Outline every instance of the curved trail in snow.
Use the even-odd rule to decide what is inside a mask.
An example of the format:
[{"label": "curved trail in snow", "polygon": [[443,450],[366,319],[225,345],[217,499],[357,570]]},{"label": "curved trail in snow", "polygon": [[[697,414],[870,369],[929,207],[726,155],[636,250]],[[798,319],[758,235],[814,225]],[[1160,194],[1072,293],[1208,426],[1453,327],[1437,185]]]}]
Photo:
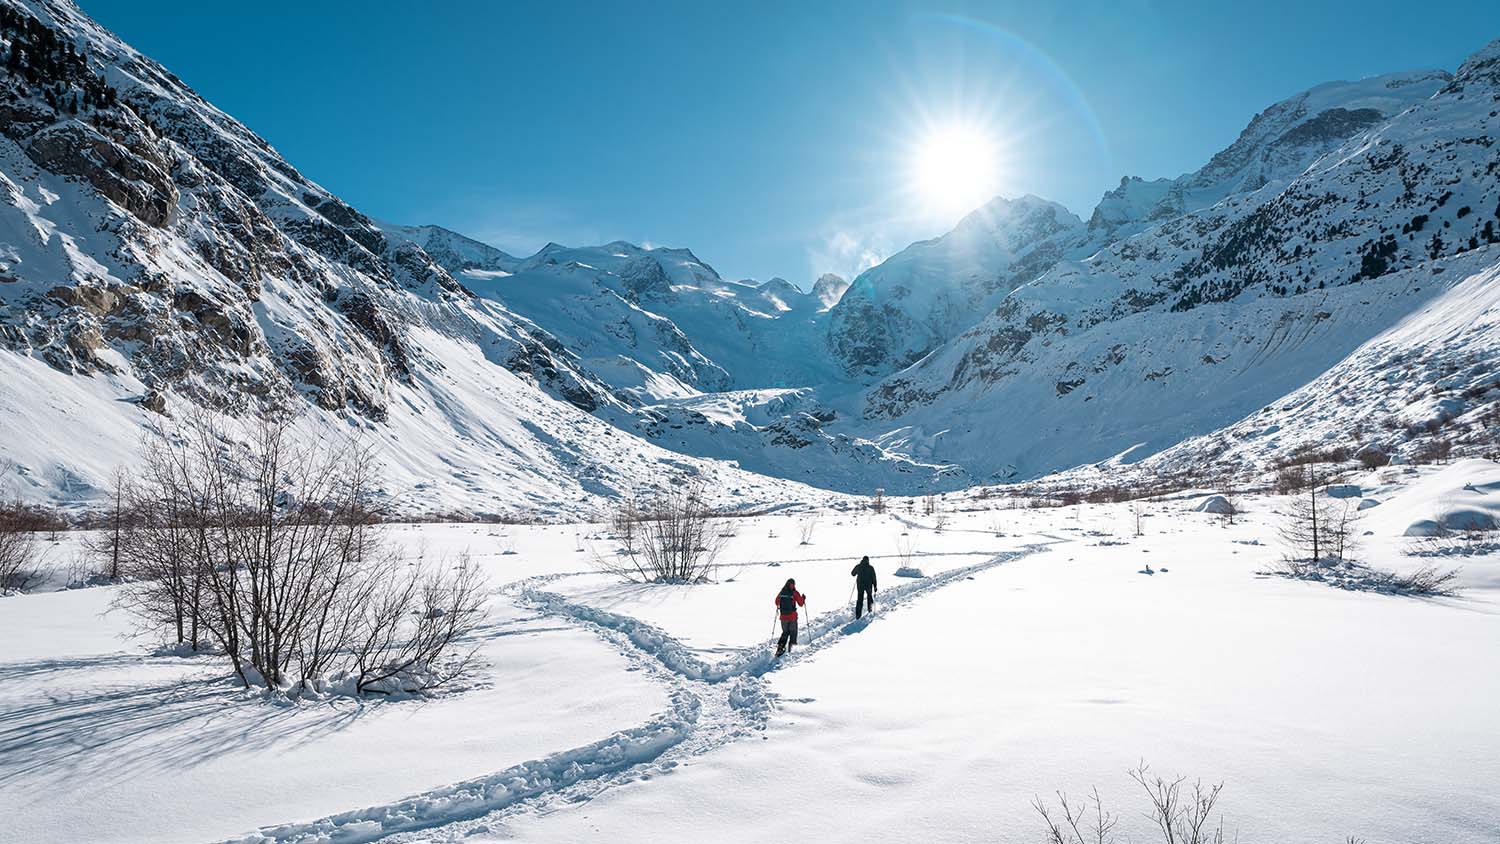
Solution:
[{"label": "curved trail in snow", "polygon": [[765,643],[743,648],[714,663],[705,662],[683,643],[660,628],[628,616],[600,610],[541,588],[578,572],[541,575],[510,583],[500,590],[537,609],[541,615],[579,624],[614,645],[635,670],[643,670],[666,687],[671,706],[646,722],[598,741],[516,765],[499,772],[442,787],[392,803],[345,812],[308,822],[265,827],[249,835],[227,840],[236,844],[361,844],[368,842],[454,841],[485,832],[518,812],[543,812],[588,800],[608,788],[661,774],[690,759],[762,731],[775,705],[775,695],[766,689],[762,675],[815,654],[878,622],[891,611],[931,591],[1042,550],[1056,542],[1043,542],[995,555],[982,562],[883,590],[880,610],[856,621],[849,607],[816,615],[807,625],[805,645],[778,661]]}]

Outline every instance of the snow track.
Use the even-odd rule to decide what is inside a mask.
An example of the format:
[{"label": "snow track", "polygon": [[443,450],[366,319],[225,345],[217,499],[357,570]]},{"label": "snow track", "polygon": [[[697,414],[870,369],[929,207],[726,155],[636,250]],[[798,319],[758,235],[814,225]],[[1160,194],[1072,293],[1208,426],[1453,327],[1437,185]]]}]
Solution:
[{"label": "snow track", "polygon": [[766,644],[745,648],[714,664],[704,662],[679,640],[657,627],[627,616],[600,610],[538,588],[572,574],[554,574],[520,580],[503,589],[547,616],[583,625],[617,647],[636,670],[644,670],[668,687],[672,706],[646,723],[583,746],[388,804],[345,812],[310,822],[272,826],[230,841],[236,844],[357,844],[374,841],[454,841],[485,832],[519,811],[542,811],[587,800],[605,789],[667,772],[680,763],[761,731],[774,707],[775,696],[764,688],[763,674],[825,650],[926,593],[1038,551],[1052,543],[1040,543],[993,556],[985,561],[881,591],[881,610],[856,621],[848,607],[818,615],[807,624],[806,643],[780,661],[773,658]]}]

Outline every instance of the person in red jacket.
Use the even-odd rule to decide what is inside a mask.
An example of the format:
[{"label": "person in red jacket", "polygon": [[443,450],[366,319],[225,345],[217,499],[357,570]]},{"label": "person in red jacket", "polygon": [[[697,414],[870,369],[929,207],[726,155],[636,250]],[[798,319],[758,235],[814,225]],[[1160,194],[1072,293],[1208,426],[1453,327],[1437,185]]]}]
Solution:
[{"label": "person in red jacket", "polygon": [[797,642],[798,618],[798,606],[805,606],[805,595],[797,591],[794,578],[789,578],[783,588],[776,597],[775,602],[778,609],[782,632],[777,644],[776,657],[779,657],[791,649]]}]

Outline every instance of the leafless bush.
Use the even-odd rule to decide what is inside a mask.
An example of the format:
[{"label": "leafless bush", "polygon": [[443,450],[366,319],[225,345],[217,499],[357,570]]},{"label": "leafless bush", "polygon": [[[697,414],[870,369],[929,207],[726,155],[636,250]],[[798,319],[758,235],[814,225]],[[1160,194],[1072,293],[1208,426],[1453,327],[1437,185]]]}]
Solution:
[{"label": "leafless bush", "polygon": [[1302,466],[1289,466],[1278,470],[1273,485],[1275,492],[1282,495],[1294,494],[1302,491],[1306,488],[1309,472]]},{"label": "leafless bush", "polygon": [[37,585],[43,578],[40,556],[37,546],[37,535],[31,513],[27,507],[18,502],[0,503],[0,591],[24,591]]},{"label": "leafless bush", "polygon": [[1376,448],[1367,448],[1359,453],[1358,457],[1361,464],[1365,469],[1376,469],[1390,464],[1390,456],[1383,450]]},{"label": "leafless bush", "polygon": [[1273,464],[1277,468],[1304,466],[1319,464],[1333,464],[1342,463],[1350,459],[1350,449],[1346,446],[1334,446],[1321,448],[1312,444],[1308,444],[1295,449],[1288,454],[1276,459]]},{"label": "leafless bush", "polygon": [[230,430],[201,415],[171,429],[158,429],[148,439],[142,473],[128,485],[128,501],[136,517],[121,530],[121,572],[130,582],[118,600],[148,628],[160,630],[180,646],[197,649],[206,644],[227,657],[240,681],[294,694],[321,690],[337,676],[352,683],[354,693],[426,690],[454,677],[449,663],[458,642],[478,621],[476,576],[466,562],[453,572],[429,573],[419,566],[404,566],[386,546],[373,500],[374,466],[370,451],[354,440],[310,445],[294,439],[290,417],[274,414],[251,422],[246,431]]},{"label": "leafless bush", "polygon": [[677,482],[660,485],[644,504],[622,501],[612,515],[611,521],[619,548],[613,558],[596,555],[597,564],[602,570],[635,582],[680,583],[700,583],[711,579],[717,564],[717,558],[726,540],[718,528],[718,515],[706,504],[702,482]]},{"label": "leafless bush", "polygon": [[800,545],[810,545],[818,522],[816,515],[812,515],[807,517],[800,521],[799,528]]},{"label": "leafless bush", "polygon": [[884,513],[886,509],[885,490],[878,487],[875,491],[870,503],[871,508],[874,513],[879,514]]},{"label": "leafless bush", "polygon": [[1434,463],[1441,464],[1449,460],[1453,451],[1453,444],[1450,440],[1442,438],[1435,438],[1425,443],[1413,453],[1411,459],[1413,463],[1422,464]]},{"label": "leafless bush", "polygon": [[1411,556],[1425,557],[1479,556],[1500,550],[1500,530],[1482,527],[1473,527],[1468,529],[1456,530],[1441,529],[1434,535],[1410,539],[1406,553]]},{"label": "leafless bush", "polygon": [[1217,824],[1213,822],[1213,814],[1223,787],[1223,782],[1206,786],[1199,780],[1194,780],[1190,794],[1182,790],[1187,778],[1180,776],[1170,781],[1150,772],[1148,767],[1143,764],[1129,773],[1147,794],[1152,806],[1150,814],[1167,844],[1222,844],[1224,839],[1222,814]]},{"label": "leafless bush", "polygon": [[1421,596],[1452,597],[1461,594],[1456,582],[1460,574],[1460,569],[1441,569],[1431,564],[1404,575],[1389,573],[1389,583],[1397,591],[1402,594]]},{"label": "leafless bush", "polygon": [[355,668],[356,690],[360,693],[426,692],[465,674],[474,652],[458,653],[455,645],[472,630],[482,611],[485,598],[483,577],[465,553],[451,572],[434,572],[397,578],[368,602],[356,627],[351,650]]},{"label": "leafless bush", "polygon": [[[1151,806],[1145,816],[1154,823],[1163,844],[1222,844],[1226,840],[1222,813],[1214,818],[1224,783],[1207,785],[1195,780],[1189,788],[1184,775],[1168,780],[1154,773],[1143,763],[1127,773],[1144,791]],[[1038,797],[1033,799],[1032,806],[1042,818],[1044,825],[1044,840],[1049,844],[1111,844],[1119,839],[1113,831],[1119,817],[1105,809],[1096,787],[1091,798],[1085,797],[1074,804],[1062,791],[1057,792],[1060,808],[1058,815]]]},{"label": "leafless bush", "polygon": [[916,548],[912,539],[908,536],[903,535],[897,538],[896,543],[896,555],[899,562],[899,568],[912,569],[912,560],[916,552]]},{"label": "leafless bush", "polygon": [[1033,799],[1032,806],[1041,816],[1046,829],[1045,838],[1046,844],[1107,844],[1116,840],[1113,831],[1119,817],[1105,810],[1097,788],[1092,791],[1092,808],[1089,797],[1080,798],[1075,806],[1063,791],[1056,792],[1060,807],[1060,818],[1054,819],[1051,808],[1038,797]]}]

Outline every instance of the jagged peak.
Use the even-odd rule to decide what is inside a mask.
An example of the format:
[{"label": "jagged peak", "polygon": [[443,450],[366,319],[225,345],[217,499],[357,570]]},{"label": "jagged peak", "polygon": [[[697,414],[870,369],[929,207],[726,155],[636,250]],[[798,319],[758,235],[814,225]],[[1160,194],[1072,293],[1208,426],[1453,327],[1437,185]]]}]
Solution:
[{"label": "jagged peak", "polygon": [[1462,90],[1463,84],[1471,82],[1483,82],[1500,86],[1500,38],[1495,38],[1465,60],[1453,78],[1450,89]]}]

